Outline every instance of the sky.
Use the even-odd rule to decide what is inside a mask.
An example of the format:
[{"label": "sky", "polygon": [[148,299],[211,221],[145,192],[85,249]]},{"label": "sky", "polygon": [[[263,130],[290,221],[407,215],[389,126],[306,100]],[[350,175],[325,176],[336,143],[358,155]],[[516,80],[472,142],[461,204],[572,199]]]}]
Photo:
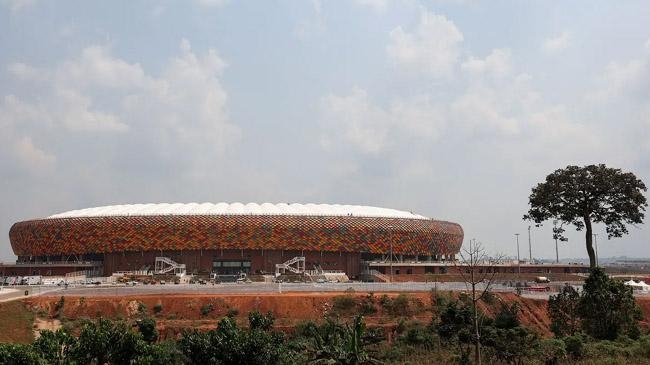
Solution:
[{"label": "sky", "polygon": [[[0,261],[15,261],[7,235],[12,223],[81,208],[116,204],[166,202],[263,202],[355,204],[394,208],[462,224],[466,243],[475,238],[492,254],[516,255],[515,233],[520,233],[522,257],[527,251],[529,223],[522,220],[532,188],[559,167],[599,163],[629,171],[650,185],[650,3],[646,1],[394,1],[388,0],[324,1],[68,1],[0,0],[0,233]],[[644,224],[629,228],[630,235],[608,241],[603,225],[595,225],[600,257],[620,255],[650,257],[650,229]],[[550,224],[530,228],[533,257],[555,258],[555,249]],[[560,257],[586,257],[583,232],[567,229],[567,243],[560,243]]]}]

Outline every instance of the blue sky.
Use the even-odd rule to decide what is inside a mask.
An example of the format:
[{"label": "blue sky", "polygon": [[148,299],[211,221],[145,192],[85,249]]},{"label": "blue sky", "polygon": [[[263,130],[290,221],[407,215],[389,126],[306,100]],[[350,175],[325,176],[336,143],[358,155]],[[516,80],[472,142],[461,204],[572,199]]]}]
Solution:
[{"label": "blue sky", "polygon": [[[390,207],[462,223],[468,238],[480,240],[492,253],[514,254],[514,232],[526,236],[528,223],[522,221],[531,188],[553,170],[572,164],[604,163],[630,171],[650,184],[650,5],[646,2],[395,1],[385,0],[329,1],[218,1],[116,2],[0,0],[0,231],[7,233],[12,223],[84,207],[125,203],[210,201],[334,203]],[[606,242],[604,228],[598,226],[600,255],[650,256],[647,227],[630,227],[631,235]],[[532,229],[534,257],[554,257],[554,246],[548,226]],[[570,241],[559,249],[563,257],[585,256],[582,233],[570,232]],[[0,259],[13,260],[6,233],[0,244]]]}]

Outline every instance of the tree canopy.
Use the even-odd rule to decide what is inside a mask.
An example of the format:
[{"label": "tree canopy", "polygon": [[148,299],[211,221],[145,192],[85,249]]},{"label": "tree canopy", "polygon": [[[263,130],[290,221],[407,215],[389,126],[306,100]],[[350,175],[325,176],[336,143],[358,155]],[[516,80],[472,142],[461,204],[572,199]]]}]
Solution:
[{"label": "tree canopy", "polygon": [[[552,219],[574,225],[578,231],[585,229],[586,247],[592,269],[596,266],[595,254],[592,243],[592,223],[605,223],[608,238],[619,237],[628,233],[626,224],[639,224],[643,222],[645,209],[647,202],[643,192],[647,191],[645,184],[632,173],[613,168],[608,168],[603,164],[580,167],[571,165],[555,171],[547,176],[545,180],[533,188],[529,200],[530,209],[523,219],[533,221],[540,226],[545,220]],[[561,237],[562,230],[553,233]]]}]

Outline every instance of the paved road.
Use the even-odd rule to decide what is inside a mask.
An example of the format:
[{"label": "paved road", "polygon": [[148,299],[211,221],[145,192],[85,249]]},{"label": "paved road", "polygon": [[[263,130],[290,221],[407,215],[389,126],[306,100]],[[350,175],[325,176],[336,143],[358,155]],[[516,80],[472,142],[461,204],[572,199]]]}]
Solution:
[{"label": "paved road", "polygon": [[[463,291],[468,290],[465,283],[459,282],[431,283],[410,282],[406,283],[267,283],[254,283],[242,284],[228,283],[213,285],[186,284],[146,285],[129,286],[119,285],[97,286],[70,285],[68,288],[52,286],[17,286],[10,289],[5,287],[0,290],[0,302],[25,298],[25,289],[29,296],[50,295],[55,296],[114,296],[147,295],[196,294],[262,294],[298,292],[310,293],[341,292],[351,289],[357,292],[427,292],[435,288],[440,291]],[[554,293],[543,293],[529,292],[524,291],[521,295],[528,298],[545,299]],[[515,292],[514,288],[500,284],[492,286],[492,292]],[[477,289],[482,289],[483,285],[479,285]],[[650,297],[647,293],[644,297]]]},{"label": "paved road", "polygon": [[[214,285],[184,284],[148,285],[126,286],[122,285],[106,286],[75,286],[71,285],[67,288],[59,287],[16,287],[18,291],[14,298],[24,297],[24,290],[29,290],[31,295],[41,295],[46,294],[50,295],[99,296],[155,295],[184,294],[246,294],[269,293],[306,292],[314,293],[325,292],[344,292],[351,289],[358,292],[427,292],[434,288],[441,291],[454,291],[467,290],[465,283],[412,283],[281,283],[255,283],[243,284],[227,283]],[[513,288],[498,285],[493,287],[493,291],[506,292],[512,292]]]}]

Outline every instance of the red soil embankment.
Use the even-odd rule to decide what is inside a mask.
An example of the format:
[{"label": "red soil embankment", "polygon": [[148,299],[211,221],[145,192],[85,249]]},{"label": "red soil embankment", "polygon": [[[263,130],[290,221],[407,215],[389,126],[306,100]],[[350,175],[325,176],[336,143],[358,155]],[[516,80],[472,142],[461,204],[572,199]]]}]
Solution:
[{"label": "red soil embankment", "polygon": [[[167,337],[176,335],[186,328],[215,328],[217,320],[228,314],[238,313],[236,316],[241,323],[245,323],[248,312],[257,310],[263,313],[270,311],[276,316],[276,328],[290,329],[300,322],[311,320],[319,320],[331,310],[334,297],[346,294],[340,293],[286,293],[282,294],[199,295],[148,295],[117,297],[82,297],[66,296],[61,317],[70,320],[86,318],[134,318],[138,316],[138,311],[146,307],[147,314],[156,318],[162,333]],[[518,302],[521,308],[520,317],[521,323],[525,326],[534,328],[544,336],[550,336],[550,318],[548,317],[546,300],[525,298],[512,294],[498,294],[494,305],[481,304],[482,310],[492,316],[500,307],[498,302],[509,303]],[[53,317],[56,312],[56,304],[61,297],[33,297],[26,300],[27,307],[34,312]],[[379,310],[376,314],[365,316],[368,325],[394,326],[398,321],[395,317],[391,317],[377,304]],[[643,310],[644,318],[641,324],[643,328],[650,328],[650,298],[639,298],[638,302]],[[409,297],[429,307],[431,303],[430,293],[408,293]],[[410,317],[424,321],[430,321],[430,312],[423,312]],[[368,293],[356,293],[352,295],[361,299]],[[387,293],[391,297],[397,297],[397,293]],[[382,293],[375,293],[375,298],[379,299]]]}]

